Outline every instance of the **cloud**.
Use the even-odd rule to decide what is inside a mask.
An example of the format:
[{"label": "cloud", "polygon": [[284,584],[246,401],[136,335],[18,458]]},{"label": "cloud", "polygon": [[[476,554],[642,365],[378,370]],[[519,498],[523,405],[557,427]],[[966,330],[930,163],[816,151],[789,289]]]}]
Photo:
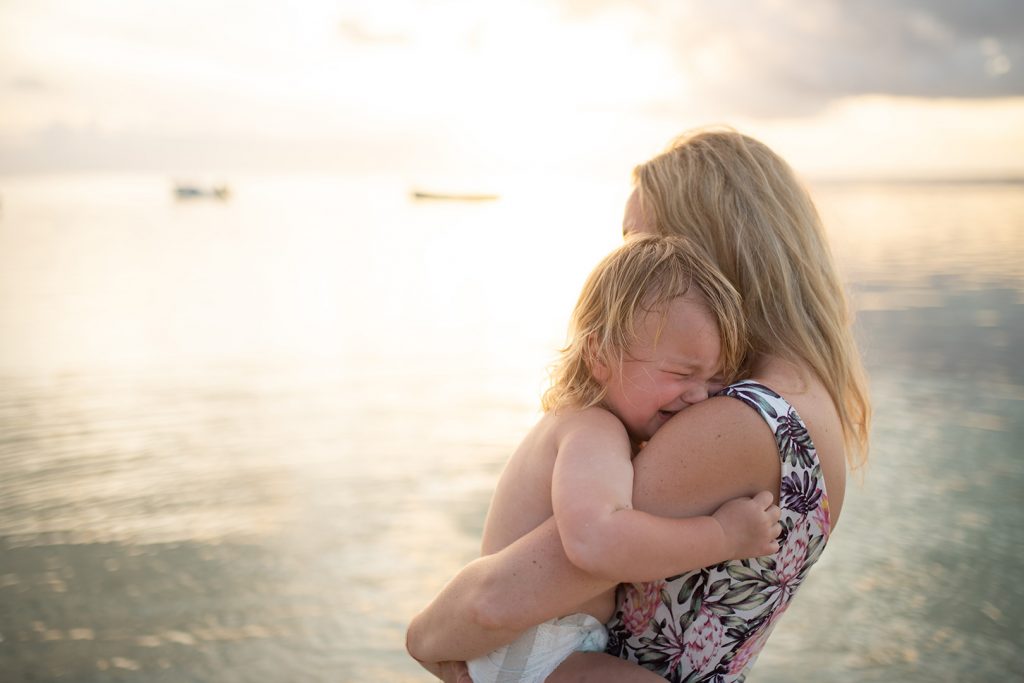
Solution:
[{"label": "cloud", "polygon": [[[822,66],[812,71],[815,77],[800,83],[825,96],[856,94],[883,94],[932,97],[994,97],[1024,94],[1024,4],[987,0],[977,3],[868,0],[854,3],[828,0],[818,3],[829,8],[829,21],[813,34],[789,30],[788,37],[797,48],[790,51],[789,67],[816,62]],[[1004,68],[992,69],[994,61],[1002,62]]]},{"label": "cloud", "polygon": [[[731,114],[759,116],[787,116],[815,113],[836,98],[872,94],[934,98],[994,98],[1024,94],[1024,4],[1014,0],[983,0],[972,3],[947,0],[744,0],[716,3],[693,0],[686,2],[647,2],[627,5],[648,17],[634,38],[639,45],[656,41],[670,46],[678,68],[692,88],[693,96],[688,102],[680,99],[669,84],[663,102],[649,104],[652,110],[709,107]],[[623,10],[627,4],[606,0],[594,3],[564,0],[562,10],[575,21],[587,22],[606,12]]]},{"label": "cloud", "polygon": [[[619,146],[629,159],[641,155],[670,131],[701,124],[799,120],[804,125],[869,95],[898,95],[914,101],[981,101],[1024,95],[1024,4],[1016,0],[888,0],[529,0],[519,3],[474,3],[469,0],[351,0],[316,4],[302,12],[285,12],[275,5],[250,13],[219,3],[216,18],[199,29],[177,9],[157,16],[124,0],[112,0],[103,11],[56,11],[58,3],[25,5],[0,45],[0,115],[0,170],[85,165],[146,165],[199,163],[273,166],[273,158],[294,165],[406,164],[406,157],[474,159],[486,153],[499,160],[550,159],[558,149],[567,157],[584,158],[586,150]],[[13,14],[0,1],[0,25]],[[972,118],[961,125],[977,127],[984,118]],[[228,35],[213,27],[231,23]]]}]

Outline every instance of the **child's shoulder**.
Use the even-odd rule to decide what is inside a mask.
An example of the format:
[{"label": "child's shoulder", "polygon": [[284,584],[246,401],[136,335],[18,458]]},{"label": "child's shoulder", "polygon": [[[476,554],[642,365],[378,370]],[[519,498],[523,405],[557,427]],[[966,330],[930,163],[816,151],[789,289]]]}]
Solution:
[{"label": "child's shoulder", "polygon": [[542,421],[547,422],[547,426],[563,438],[582,432],[586,432],[593,435],[618,436],[626,436],[625,428],[619,419],[605,408],[598,406],[592,406],[584,409],[568,407],[546,413]]}]

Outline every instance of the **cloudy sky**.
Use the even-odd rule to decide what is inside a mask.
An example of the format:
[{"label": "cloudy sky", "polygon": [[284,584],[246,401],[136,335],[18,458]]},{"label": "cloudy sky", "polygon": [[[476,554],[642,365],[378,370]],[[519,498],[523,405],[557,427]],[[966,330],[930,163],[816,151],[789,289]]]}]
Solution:
[{"label": "cloudy sky", "polygon": [[728,124],[761,137],[784,153],[797,167],[818,175],[1024,175],[1024,4],[1018,0],[576,0],[309,0],[299,3],[216,0],[93,0],[71,3],[49,0],[0,0],[0,173],[97,169],[162,171],[228,169],[386,173],[563,171],[623,173],[685,129],[704,124]]}]

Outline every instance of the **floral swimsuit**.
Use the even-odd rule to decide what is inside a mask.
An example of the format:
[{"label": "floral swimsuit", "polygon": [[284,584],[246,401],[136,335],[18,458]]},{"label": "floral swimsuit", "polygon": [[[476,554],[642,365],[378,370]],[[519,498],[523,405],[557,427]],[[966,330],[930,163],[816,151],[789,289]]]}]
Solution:
[{"label": "floral swimsuit", "polygon": [[765,386],[750,380],[730,385],[720,394],[738,399],[755,409],[773,429],[782,463],[780,551],[772,556],[727,562],[658,581],[621,586],[616,613],[608,625],[610,637],[606,652],[643,665],[675,683],[737,683],[743,681],[774,627],[825,546],[830,530],[828,499],[817,453],[801,418],[786,400]]}]

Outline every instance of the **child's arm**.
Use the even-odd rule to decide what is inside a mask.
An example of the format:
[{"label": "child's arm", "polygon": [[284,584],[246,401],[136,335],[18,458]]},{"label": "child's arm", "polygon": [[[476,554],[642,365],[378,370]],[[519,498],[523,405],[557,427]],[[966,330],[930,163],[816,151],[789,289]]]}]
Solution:
[{"label": "child's arm", "polygon": [[727,503],[712,515],[680,519],[660,517],[632,509],[633,472],[629,439],[620,421],[602,408],[590,408],[568,419],[560,435],[552,483],[552,503],[558,528],[567,557],[574,564],[590,574],[621,582],[649,581],[734,559],[768,555],[777,551],[778,508],[771,505],[771,493],[764,492],[753,498],[739,498]]}]

